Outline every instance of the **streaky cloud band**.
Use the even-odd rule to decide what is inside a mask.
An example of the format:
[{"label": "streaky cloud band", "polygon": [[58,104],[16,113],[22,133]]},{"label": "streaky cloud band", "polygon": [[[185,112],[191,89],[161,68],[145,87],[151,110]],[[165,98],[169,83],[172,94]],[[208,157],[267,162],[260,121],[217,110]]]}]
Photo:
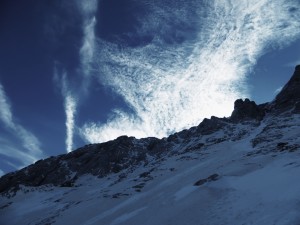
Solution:
[{"label": "streaky cloud band", "polygon": [[[5,155],[18,160],[21,161],[22,166],[24,166],[34,162],[38,160],[44,156],[42,149],[41,151],[41,146],[40,142],[36,136],[26,129],[23,126],[16,122],[12,112],[12,108],[4,89],[3,85],[0,82],[0,119],[7,129],[13,133],[15,137],[21,140],[22,144],[22,148],[16,148],[16,147],[12,149],[7,146],[1,139],[0,141],[1,145],[1,149],[0,154]],[[14,152],[14,154],[10,153]]]},{"label": "streaky cloud band", "polygon": [[77,108],[77,102],[75,97],[74,96],[71,88],[68,81],[67,73],[64,71],[60,74],[56,65],[54,71],[54,83],[60,88],[64,103],[64,108],[66,119],[65,118],[66,134],[66,140],[65,138],[66,150],[67,152],[71,152],[73,148],[73,140],[74,132],[75,120],[75,116]]}]

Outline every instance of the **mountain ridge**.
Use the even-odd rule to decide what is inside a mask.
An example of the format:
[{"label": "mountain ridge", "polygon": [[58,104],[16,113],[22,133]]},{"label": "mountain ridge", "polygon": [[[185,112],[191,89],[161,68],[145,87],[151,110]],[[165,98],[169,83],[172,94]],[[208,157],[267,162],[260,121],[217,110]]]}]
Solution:
[{"label": "mountain ridge", "polygon": [[[60,186],[67,186],[71,187],[79,176],[88,173],[102,178],[110,173],[117,173],[124,169],[137,164],[142,161],[146,162],[146,153],[152,156],[162,154],[169,153],[171,144],[179,138],[183,139],[195,135],[208,135],[221,129],[229,123],[240,123],[253,120],[258,123],[265,117],[266,113],[281,113],[291,109],[295,113],[300,113],[300,65],[296,65],[294,73],[290,79],[277,96],[273,102],[257,105],[254,101],[239,99],[234,102],[234,109],[230,117],[226,118],[220,118],[213,116],[209,119],[205,118],[198,126],[175,133],[165,138],[160,139],[153,137],[138,139],[134,137],[122,136],[107,142],[96,144],[90,144],[75,150],[70,153],[44,159],[38,161],[33,164],[18,171],[7,174],[0,178],[0,193],[4,193],[12,189],[17,192],[19,185],[38,186],[49,184]],[[86,166],[84,168],[80,161]],[[89,156],[85,153],[89,152]]]},{"label": "mountain ridge", "polygon": [[111,224],[136,225],[168,224],[177,225],[187,224],[208,225],[256,224],[260,225],[271,224],[300,224],[299,208],[300,196],[300,182],[298,178],[300,171],[300,112],[298,107],[300,100],[300,81],[299,65],[290,80],[272,102],[258,105],[248,99],[235,101],[234,110],[229,118],[212,117],[204,120],[198,125],[161,139],[151,137],[139,139],[125,135],[104,143],[87,145],[72,152],[42,160],[21,170],[0,177],[0,225],[61,225],[66,224],[83,225]]}]

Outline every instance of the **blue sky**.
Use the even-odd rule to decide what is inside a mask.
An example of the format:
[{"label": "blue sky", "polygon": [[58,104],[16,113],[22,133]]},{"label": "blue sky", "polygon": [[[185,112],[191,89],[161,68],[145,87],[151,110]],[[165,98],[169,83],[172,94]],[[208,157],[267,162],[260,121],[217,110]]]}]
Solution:
[{"label": "blue sky", "polygon": [[173,132],[199,124],[204,117],[217,116],[230,116],[235,99],[248,97],[260,103],[272,100],[277,92],[288,80],[292,74],[296,64],[300,64],[300,2],[296,0],[227,0],[223,1],[173,0],[83,0],[21,1],[1,0],[0,6],[0,174],[21,168],[39,159],[68,152],[85,144],[110,140],[122,135],[141,137],[152,136],[163,137]]}]

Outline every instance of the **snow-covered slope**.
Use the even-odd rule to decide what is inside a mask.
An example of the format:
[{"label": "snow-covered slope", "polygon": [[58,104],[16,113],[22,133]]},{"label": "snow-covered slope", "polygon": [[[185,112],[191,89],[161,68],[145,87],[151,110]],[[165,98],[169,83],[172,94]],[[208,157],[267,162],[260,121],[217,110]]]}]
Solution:
[{"label": "snow-covered slope", "polygon": [[[222,119],[214,117],[204,120],[200,125],[159,140],[155,138],[136,139],[131,137],[122,137],[110,142],[86,146],[69,154],[50,158],[17,172],[3,176],[0,180],[0,225],[13,225],[78,224],[82,225],[123,224],[133,225],[148,224],[176,225],[193,224],[201,225],[218,224],[289,224],[293,225],[300,224],[300,126],[299,93],[300,67],[298,66],[290,82],[272,103],[257,106],[254,102],[237,100],[235,104],[235,109],[231,117]],[[290,87],[294,87],[294,93]]]}]

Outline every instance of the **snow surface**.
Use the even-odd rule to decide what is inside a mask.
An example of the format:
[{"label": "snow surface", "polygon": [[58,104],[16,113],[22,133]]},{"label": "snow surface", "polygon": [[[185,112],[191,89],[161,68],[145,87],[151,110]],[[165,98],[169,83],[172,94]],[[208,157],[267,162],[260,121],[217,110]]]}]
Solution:
[{"label": "snow surface", "polygon": [[[270,224],[283,225],[293,225],[300,224],[300,148],[300,122],[299,115],[286,117],[270,118],[263,121],[260,125],[244,124],[234,127],[233,132],[240,134],[242,130],[247,130],[247,133],[237,138],[213,144],[213,140],[226,136],[226,131],[222,131],[196,138],[191,138],[189,143],[178,143],[174,148],[178,153],[183,146],[192,146],[202,142],[211,144],[197,150],[180,154],[174,154],[156,162],[153,157],[153,163],[138,167],[132,172],[128,172],[127,178],[119,179],[122,172],[103,178],[98,178],[88,175],[81,177],[77,182],[75,187],[45,187],[35,188],[25,187],[14,196],[9,198],[2,196],[0,200],[0,225],[36,225],[48,224],[63,225],[67,224],[82,225],[114,225],[118,224],[139,225],[169,225],[182,225],[186,224],[209,225],[229,224],[262,225]],[[199,186],[193,185],[198,181],[207,178],[213,174],[219,174],[218,179],[205,182]],[[293,151],[277,149],[278,142],[286,142],[290,146],[294,146]],[[256,147],[252,148],[252,141],[255,137],[261,140]],[[149,176],[140,176],[145,172],[149,172]]]}]

